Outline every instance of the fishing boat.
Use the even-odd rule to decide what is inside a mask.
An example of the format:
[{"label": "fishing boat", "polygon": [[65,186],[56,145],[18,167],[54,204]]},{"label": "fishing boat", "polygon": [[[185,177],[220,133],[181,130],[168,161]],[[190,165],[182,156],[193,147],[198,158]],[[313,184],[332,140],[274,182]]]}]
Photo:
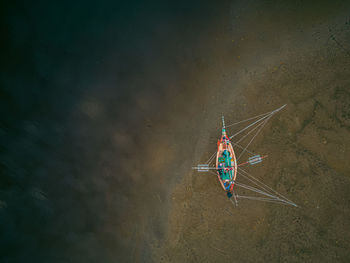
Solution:
[{"label": "fishing boat", "polygon": [[[232,202],[232,196],[236,207],[238,204],[238,199],[243,199],[278,203],[297,207],[297,205],[293,202],[264,183],[250,174],[244,169],[241,167],[254,165],[262,162],[264,158],[269,157],[266,155],[262,156],[247,149],[272,116],[284,108],[286,105],[283,106],[275,110],[246,119],[226,126],[225,123],[224,116],[222,116],[222,123],[221,136],[217,143],[217,149],[211,156],[207,162],[203,164],[199,164],[192,168],[200,172],[207,172],[215,174],[218,178],[220,184],[223,189]],[[248,122],[250,123],[242,129],[230,136],[227,135],[226,128],[245,123]],[[236,188],[242,188],[246,191],[255,193],[249,196],[236,193]],[[239,164],[236,164],[246,152],[250,155],[246,161]],[[234,145],[236,149],[240,148],[240,152],[237,158],[233,146]],[[239,144],[249,138],[251,138],[244,147]],[[242,182],[238,179],[243,179],[249,182],[251,185]],[[215,166],[211,166],[214,160],[215,158]],[[231,140],[235,137],[235,141]]]},{"label": "fishing boat", "polygon": [[217,175],[223,189],[229,193],[233,192],[234,183],[236,179],[237,173],[237,163],[234,151],[231,143],[226,133],[224,118],[222,116],[222,122],[223,124],[221,137],[218,141],[217,145],[218,145],[216,156],[216,163],[215,167],[217,172]]}]

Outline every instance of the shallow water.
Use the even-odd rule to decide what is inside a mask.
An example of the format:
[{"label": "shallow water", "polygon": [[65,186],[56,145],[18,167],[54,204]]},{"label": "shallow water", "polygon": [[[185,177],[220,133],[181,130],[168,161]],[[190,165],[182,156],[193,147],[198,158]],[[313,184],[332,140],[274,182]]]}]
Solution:
[{"label": "shallow water", "polygon": [[[349,260],[350,223],[349,208],[349,153],[350,57],[349,34],[350,16],[345,12],[350,6],[344,2],[324,1],[317,4],[290,1],[282,3],[265,1],[225,2],[218,4],[195,2],[188,3],[166,4],[158,2],[124,5],[107,3],[76,5],[62,2],[56,5],[37,2],[30,6],[17,2],[2,8],[2,30],[6,40],[2,43],[1,82],[1,121],[0,258],[5,262],[278,262],[345,262]],[[284,104],[288,106],[272,119],[248,149],[269,156],[263,163],[248,169],[251,173],[298,204],[299,208],[244,201],[234,208],[223,192],[215,176],[193,173],[191,166],[206,161],[215,150],[220,131],[221,115],[225,114],[226,123],[231,123],[275,109]]]}]

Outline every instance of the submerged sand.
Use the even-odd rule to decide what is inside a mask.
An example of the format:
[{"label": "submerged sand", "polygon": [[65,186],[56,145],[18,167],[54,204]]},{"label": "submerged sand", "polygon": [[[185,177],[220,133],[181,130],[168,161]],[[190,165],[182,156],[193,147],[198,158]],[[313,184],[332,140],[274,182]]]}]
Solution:
[{"label": "submerged sand", "polygon": [[[153,259],[157,262],[347,262],[350,258],[350,215],[349,211],[350,191],[350,165],[347,161],[350,148],[349,126],[350,122],[350,68],[348,15],[339,10],[329,15],[299,8],[279,13],[278,8],[270,10],[265,4],[262,12],[255,6],[249,6],[244,16],[234,4],[212,29],[210,35],[214,39],[210,45],[213,54],[200,57],[196,71],[205,99],[199,112],[193,112],[190,106],[183,120],[185,135],[173,143],[188,149],[177,153],[173,161],[179,166],[166,172],[180,178],[169,197],[169,213],[166,220],[164,237],[156,241],[152,247]],[[249,168],[249,172],[298,204],[298,208],[280,205],[242,200],[237,207],[233,207],[218,183],[216,176],[193,172],[190,165],[205,162],[216,149],[216,141],[220,134],[220,116],[224,112],[228,124],[272,110],[286,103],[287,108],[275,115],[250,148],[255,152],[270,155],[263,163]],[[210,80],[202,80],[205,74],[211,74]],[[197,93],[189,95],[198,103]],[[232,31],[224,29],[224,25],[233,27]]]}]

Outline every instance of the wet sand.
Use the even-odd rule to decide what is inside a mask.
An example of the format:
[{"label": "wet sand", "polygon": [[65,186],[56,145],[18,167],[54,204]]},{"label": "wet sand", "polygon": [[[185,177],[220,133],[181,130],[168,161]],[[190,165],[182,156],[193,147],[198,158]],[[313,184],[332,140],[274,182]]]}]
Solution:
[{"label": "wet sand", "polygon": [[[349,162],[350,88],[349,3],[323,1],[316,6],[310,3],[289,1],[282,3],[264,1],[236,3],[226,1],[216,5],[198,3],[163,6],[143,5],[132,14],[107,17],[103,23],[96,17],[78,18],[76,35],[59,23],[56,42],[55,56],[46,52],[48,44],[40,37],[29,42],[40,50],[33,55],[34,70],[30,71],[25,66],[19,82],[15,82],[17,67],[6,65],[6,73],[11,72],[11,81],[2,81],[9,109],[17,110],[2,121],[1,164],[4,168],[0,199],[1,227],[3,234],[1,254],[6,262],[112,262],[346,262],[350,260],[349,203],[350,199]],[[246,170],[298,204],[299,208],[242,200],[236,208],[227,198],[214,175],[194,173],[192,166],[206,161],[215,150],[223,113],[228,124],[273,110],[284,104],[288,105],[268,123],[249,149],[270,156],[262,163]],[[21,86],[42,87],[28,91]],[[16,45],[22,46],[20,37]],[[33,84],[35,76],[40,80]]]}]

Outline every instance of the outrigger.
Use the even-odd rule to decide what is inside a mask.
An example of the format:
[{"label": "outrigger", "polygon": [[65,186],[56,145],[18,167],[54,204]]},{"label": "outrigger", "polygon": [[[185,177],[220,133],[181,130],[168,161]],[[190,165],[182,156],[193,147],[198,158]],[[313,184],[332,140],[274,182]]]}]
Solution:
[{"label": "outrigger", "polygon": [[[254,153],[248,150],[249,146],[272,116],[287,105],[283,105],[283,106],[273,111],[263,114],[229,125],[225,126],[224,116],[222,116],[222,125],[221,136],[217,144],[217,149],[205,164],[199,164],[195,167],[191,167],[199,172],[209,172],[216,174],[222,187],[231,201],[233,196],[236,207],[238,204],[238,199],[244,199],[278,203],[298,207],[295,203],[262,182],[240,167],[247,165],[254,165],[261,162],[268,155],[262,156]],[[249,121],[251,121],[249,125],[229,137],[226,132],[226,128]],[[251,196],[239,195],[235,193],[236,186],[257,193],[258,195]],[[251,155],[246,162],[240,164],[236,164],[246,151]],[[237,182],[237,173],[240,177],[244,178],[254,185],[253,186]],[[243,141],[248,135],[252,136],[247,145],[243,148],[239,143]],[[235,152],[232,145],[233,145],[242,150],[237,158]],[[230,140],[241,134],[241,137],[234,142]],[[215,160],[216,160],[214,167],[209,165]],[[217,171],[214,173],[213,170]]]}]

